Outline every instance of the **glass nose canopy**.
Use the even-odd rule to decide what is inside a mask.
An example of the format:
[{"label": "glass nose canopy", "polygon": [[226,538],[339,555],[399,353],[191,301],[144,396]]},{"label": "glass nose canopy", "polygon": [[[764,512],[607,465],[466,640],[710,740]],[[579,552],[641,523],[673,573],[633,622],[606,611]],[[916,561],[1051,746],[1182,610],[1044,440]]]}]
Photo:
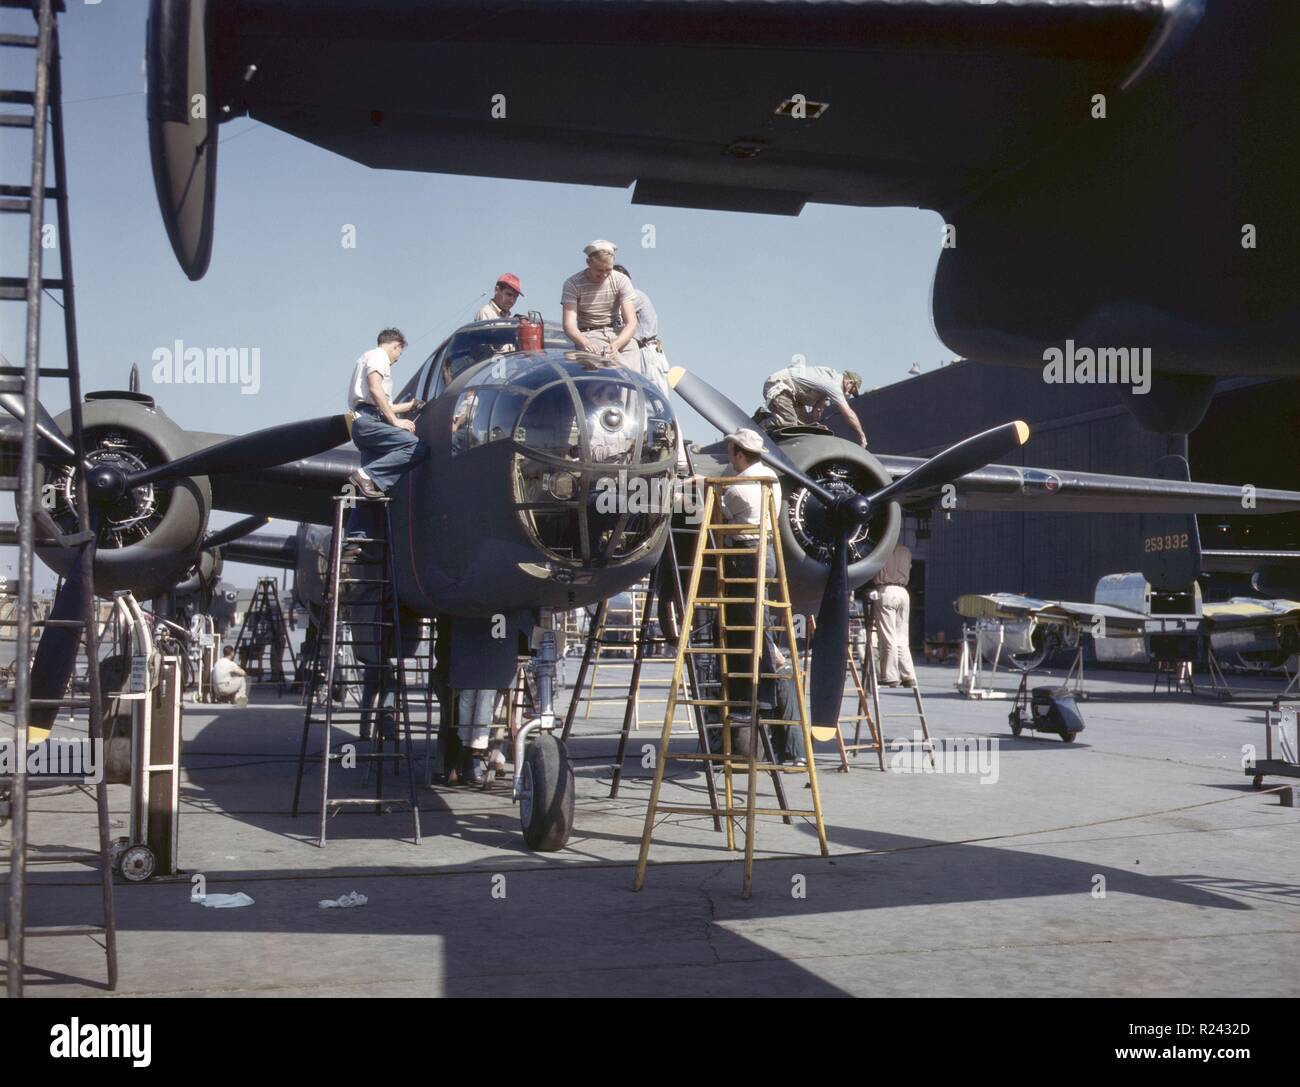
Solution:
[{"label": "glass nose canopy", "polygon": [[550,380],[521,397],[513,433],[515,506],[532,539],[553,558],[569,562],[616,564],[634,559],[651,543],[656,529],[671,512],[671,491],[677,444],[677,425],[664,393],[617,366],[570,355],[568,361],[546,360]]}]

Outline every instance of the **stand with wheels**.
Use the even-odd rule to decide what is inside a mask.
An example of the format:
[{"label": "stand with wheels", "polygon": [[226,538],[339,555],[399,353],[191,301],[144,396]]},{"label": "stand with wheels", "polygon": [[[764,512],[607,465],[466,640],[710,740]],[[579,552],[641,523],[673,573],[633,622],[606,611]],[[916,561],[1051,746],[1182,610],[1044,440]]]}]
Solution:
[{"label": "stand with wheels", "polygon": [[1030,673],[1026,671],[1022,675],[1008,719],[1013,736],[1019,737],[1024,729],[1058,735],[1064,743],[1072,743],[1085,727],[1069,686],[1035,688],[1031,694],[1028,686]]},{"label": "stand with wheels", "polygon": [[1266,751],[1264,759],[1255,761],[1245,767],[1245,772],[1252,780],[1254,789],[1263,789],[1265,775],[1300,778],[1300,735],[1298,735],[1297,722],[1300,717],[1300,702],[1279,702],[1265,712]]}]

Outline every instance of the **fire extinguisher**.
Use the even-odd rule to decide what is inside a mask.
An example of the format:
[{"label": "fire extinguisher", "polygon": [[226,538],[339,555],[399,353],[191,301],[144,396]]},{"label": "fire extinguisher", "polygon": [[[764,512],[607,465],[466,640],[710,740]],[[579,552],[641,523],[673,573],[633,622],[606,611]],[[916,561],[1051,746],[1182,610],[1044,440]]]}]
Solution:
[{"label": "fire extinguisher", "polygon": [[539,351],[543,349],[544,329],[544,323],[540,311],[529,311],[527,316],[519,315],[519,347],[521,351]]}]

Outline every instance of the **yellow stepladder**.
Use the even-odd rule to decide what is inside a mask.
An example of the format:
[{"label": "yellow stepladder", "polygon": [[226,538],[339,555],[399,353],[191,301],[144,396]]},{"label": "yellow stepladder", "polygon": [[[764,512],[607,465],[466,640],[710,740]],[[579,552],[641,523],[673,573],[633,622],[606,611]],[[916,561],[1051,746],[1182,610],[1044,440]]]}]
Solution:
[{"label": "yellow stepladder", "polygon": [[[643,888],[652,837],[658,815],[703,814],[725,818],[728,851],[736,849],[735,822],[743,816],[745,843],[743,895],[750,898],[757,815],[811,818],[815,821],[821,856],[828,854],[813,748],[814,730],[810,728],[790,596],[771,481],[759,477],[704,479],[706,495],[691,570],[684,614],[637,865],[633,890]],[[777,674],[760,671],[767,611],[777,613],[772,629],[785,630],[798,706],[798,720],[764,718],[763,725],[780,724],[801,728],[806,756],[804,767],[760,761],[758,690],[760,679],[777,679]],[[668,759],[722,764],[724,781],[723,806],[660,804],[660,797]],[[716,546],[709,533],[737,532],[737,525],[714,521],[723,489],[736,484],[761,486],[760,515],[756,541],[752,546]],[[721,721],[709,727],[721,727],[722,753],[700,752],[670,754],[669,742],[677,704],[719,707]],[[808,775],[813,808],[759,807],[756,782],[760,771]],[[722,682],[719,699],[680,698],[682,672],[688,654],[717,655]],[[719,645],[691,645],[696,607],[717,607],[720,627]],[[748,711],[749,744],[746,755],[732,752],[730,722],[734,708]],[[754,578],[727,578],[723,561],[726,556],[754,556]],[[749,699],[742,708],[730,701],[727,678],[749,678]],[[727,605],[748,605],[753,607],[753,623],[727,626]],[[717,596],[701,596],[702,573],[711,559],[716,567]],[[738,771],[745,773],[747,786],[743,807],[736,807],[735,778]],[[727,645],[727,632],[752,634],[749,648]],[[765,576],[769,545],[775,551],[775,577]],[[749,666],[743,671],[732,671],[731,658],[740,656]],[[832,734],[817,730],[817,738],[831,738]]]}]

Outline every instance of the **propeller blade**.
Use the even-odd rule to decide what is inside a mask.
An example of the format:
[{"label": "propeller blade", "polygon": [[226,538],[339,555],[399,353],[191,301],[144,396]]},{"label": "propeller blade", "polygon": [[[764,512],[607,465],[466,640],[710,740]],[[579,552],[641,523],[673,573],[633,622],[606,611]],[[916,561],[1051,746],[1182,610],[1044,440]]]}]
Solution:
[{"label": "propeller blade", "polygon": [[205,537],[199,550],[207,550],[219,547],[241,538],[272,522],[272,517],[260,515],[254,515],[238,521]]},{"label": "propeller blade", "polygon": [[[36,433],[64,457],[75,462],[76,458],[75,451],[46,409],[37,400],[36,409]],[[16,393],[0,393],[0,406],[21,422],[25,417],[24,398]]]},{"label": "propeller blade", "polygon": [[[837,729],[843,696],[849,636],[849,602],[847,536],[841,533],[838,537],[811,644],[810,713],[811,724],[818,729]],[[825,739],[833,737],[833,731],[814,738]]]},{"label": "propeller blade", "polygon": [[[30,676],[30,696],[32,700],[53,700],[63,697],[73,673],[83,632],[80,628],[48,624],[50,620],[84,619],[81,609],[83,555],[79,555],[56,597],[36,645]],[[29,741],[38,742],[48,737],[58,711],[57,707],[32,705],[29,719]],[[90,564],[93,564],[100,518],[92,506],[91,519],[91,540],[82,546],[89,551]]]},{"label": "propeller blade", "polygon": [[222,442],[161,465],[132,474],[125,479],[127,489],[154,482],[171,481],[184,477],[249,471],[284,464],[326,451],[346,442],[349,436],[344,415],[310,419],[268,428]]},{"label": "propeller blade", "polygon": [[[687,404],[725,435],[743,428],[757,430],[757,424],[726,396],[701,378],[677,366],[670,370],[667,379],[669,384]],[[835,497],[796,467],[774,442],[765,438],[765,450],[760,456],[765,463],[805,487],[828,507],[835,502]]]},{"label": "propeller blade", "polygon": [[1014,421],[970,437],[945,450],[868,498],[873,508],[904,495],[927,490],[951,481],[996,461],[1012,450],[1026,443],[1030,434],[1029,426],[1022,421]]}]

